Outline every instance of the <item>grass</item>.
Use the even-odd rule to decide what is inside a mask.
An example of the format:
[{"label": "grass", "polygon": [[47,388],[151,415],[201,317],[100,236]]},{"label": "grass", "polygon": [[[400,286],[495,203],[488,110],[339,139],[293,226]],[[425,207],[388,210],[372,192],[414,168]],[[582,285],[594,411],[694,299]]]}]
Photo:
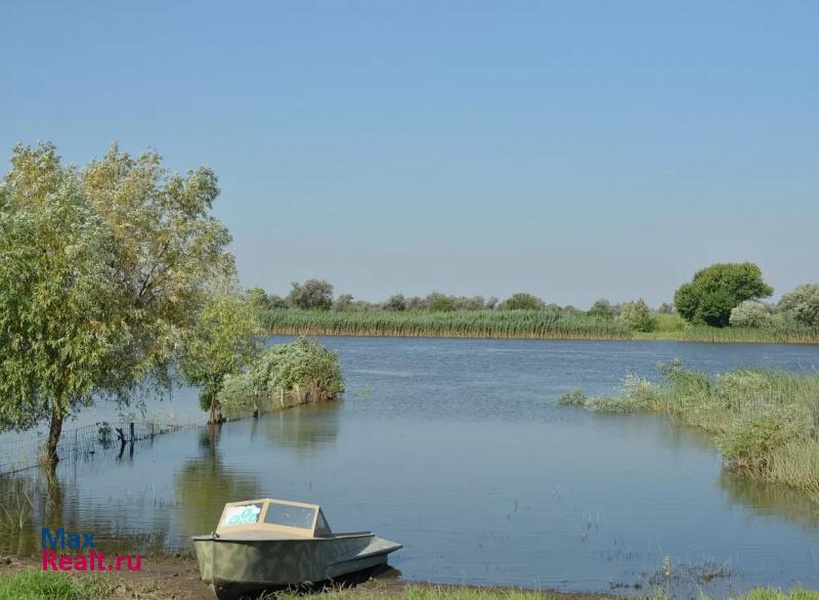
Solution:
[{"label": "grass", "polygon": [[51,571],[42,571],[31,569],[26,569],[12,574],[6,577],[0,578],[0,600],[92,600],[108,598],[113,594],[114,586],[98,577],[77,577]]},{"label": "grass", "polygon": [[645,412],[669,415],[677,421],[712,434],[728,468],[743,474],[804,490],[819,501],[819,375],[767,370],[735,370],[714,376],[685,369],[676,361],[660,367],[665,379],[659,384],[629,374],[623,379],[620,394],[610,397],[587,397],[580,389],[569,392],[559,398],[560,404],[586,407],[600,412],[619,413]]},{"label": "grass", "polygon": [[633,332],[620,322],[608,319],[547,310],[495,311],[489,310],[442,312],[413,311],[327,312],[288,309],[267,311],[262,318],[263,326],[272,334],[299,335],[340,335],[430,337],[483,338],[587,339],[631,339]]},{"label": "grass", "polygon": [[[157,600],[173,597],[170,593],[163,593],[160,587],[153,586],[149,589],[125,587],[117,576],[105,580],[98,576],[76,576],[63,573],[46,572],[31,568],[0,576],[0,600],[117,600],[121,598],[151,597]],[[417,585],[388,586],[375,584],[350,588],[329,590],[311,596],[328,600],[535,600],[553,599],[586,600],[613,597],[606,594],[580,594],[531,591],[514,588],[489,588],[449,585],[445,586]],[[819,592],[796,588],[787,592],[773,588],[756,588],[743,595],[731,596],[735,600],[819,600]],[[263,596],[264,600],[298,600],[309,596],[285,592]],[[648,599],[665,600],[671,597],[658,585],[653,592],[639,597]],[[700,600],[708,600],[707,596],[702,595]]]},{"label": "grass", "polygon": [[439,312],[417,311],[316,311],[293,309],[275,309],[261,312],[260,319],[268,333],[276,335],[327,335],[480,338],[536,339],[611,340],[645,339],[702,342],[811,343],[819,343],[819,329],[784,326],[755,329],[700,327],[690,326],[677,314],[659,314],[657,331],[645,333],[636,332],[620,321],[566,310],[518,310],[508,311],[486,310]]},{"label": "grass", "polygon": [[[350,598],[360,598],[368,600],[537,600],[567,598],[601,598],[612,597],[605,594],[560,594],[532,591],[510,588],[483,588],[467,586],[427,586],[409,585],[399,592],[387,589],[371,589],[361,590],[357,588],[324,592],[319,597],[331,600],[346,600]],[[732,596],[732,600],[819,600],[819,592],[796,588],[786,592],[773,588],[756,588],[743,595]],[[667,600],[669,596],[658,588],[653,592],[639,597],[653,600]],[[297,596],[289,594],[267,595],[264,600],[277,598],[284,600],[296,600]],[[708,596],[702,595],[699,600],[708,600]]]}]

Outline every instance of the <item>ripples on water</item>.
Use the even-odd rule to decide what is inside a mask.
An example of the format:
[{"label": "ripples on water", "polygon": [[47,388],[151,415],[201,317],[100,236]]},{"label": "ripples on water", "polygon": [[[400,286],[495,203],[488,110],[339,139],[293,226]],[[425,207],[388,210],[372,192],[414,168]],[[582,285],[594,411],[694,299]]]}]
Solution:
[{"label": "ripples on water", "polygon": [[[742,365],[814,371],[819,365],[819,348],[807,346],[692,344],[665,342],[578,342],[369,338],[328,338],[323,341],[340,352],[349,390],[344,401],[330,405],[298,408],[252,420],[226,424],[215,439],[205,430],[190,430],[138,442],[132,454],[101,453],[58,465],[56,480],[34,472],[0,480],[5,510],[18,518],[1,521],[0,552],[35,552],[41,522],[94,531],[103,548],[136,547],[146,550],[189,549],[188,536],[211,531],[225,502],[266,495],[322,503],[335,530],[369,528],[406,546],[391,561],[407,579],[605,591],[612,587],[634,594],[633,584],[663,583],[662,562],[668,556],[680,591],[743,589],[757,584],[819,586],[819,514],[814,503],[798,493],[735,478],[721,471],[719,457],[707,437],[647,416],[602,416],[555,405],[558,394],[579,386],[591,394],[610,393],[627,371],[654,378],[656,364],[680,357],[689,367],[715,372]],[[195,392],[182,390],[172,402],[148,407],[197,417]]]}]

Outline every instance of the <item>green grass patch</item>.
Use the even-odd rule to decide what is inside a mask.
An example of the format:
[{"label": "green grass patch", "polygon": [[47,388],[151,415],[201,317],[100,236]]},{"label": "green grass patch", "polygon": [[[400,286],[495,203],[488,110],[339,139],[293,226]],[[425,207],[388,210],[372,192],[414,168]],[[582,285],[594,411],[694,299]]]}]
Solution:
[{"label": "green grass patch", "polygon": [[728,468],[750,476],[803,489],[819,500],[819,375],[767,370],[735,370],[714,376],[685,369],[676,361],[660,367],[664,377],[661,383],[654,383],[629,373],[623,380],[619,393],[613,396],[589,397],[577,390],[562,395],[558,400],[559,404],[585,407],[599,412],[616,413],[648,412],[668,415],[680,423],[700,429],[711,434]]},{"label": "green grass patch", "polygon": [[[615,597],[608,594],[583,594],[544,592],[533,591],[510,588],[485,588],[466,586],[445,586],[411,585],[398,592],[395,588],[381,587],[371,587],[326,591],[316,597],[343,600],[354,598],[361,600],[545,600],[557,600],[563,598],[574,600],[586,600]],[[732,600],[819,600],[819,592],[795,588],[787,592],[772,588],[756,588],[743,595],[731,596]],[[671,597],[660,589],[639,597],[648,600],[664,600]],[[301,597],[294,594],[269,594],[264,600],[295,600]],[[702,595],[699,600],[709,600],[708,596]]]},{"label": "green grass patch", "polygon": [[79,577],[57,572],[26,569],[12,574],[6,577],[0,578],[0,600],[92,600],[108,598],[112,593],[113,589],[111,584],[97,577]]}]

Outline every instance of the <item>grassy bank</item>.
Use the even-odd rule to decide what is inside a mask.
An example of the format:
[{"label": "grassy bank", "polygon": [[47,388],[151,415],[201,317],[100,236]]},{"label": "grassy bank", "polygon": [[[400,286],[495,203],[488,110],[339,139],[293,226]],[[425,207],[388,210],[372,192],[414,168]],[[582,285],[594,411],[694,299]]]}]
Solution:
[{"label": "grassy bank", "polygon": [[[0,576],[0,600],[122,600],[126,598],[142,598],[156,600],[187,598],[184,590],[163,588],[162,582],[154,581],[150,583],[128,580],[123,577],[81,576],[28,569]],[[593,600],[612,597],[604,594],[590,594],[528,591],[512,588],[480,588],[468,586],[443,586],[399,583],[387,584],[375,581],[357,587],[324,592],[314,596],[327,600]],[[744,595],[732,596],[737,600],[819,600],[819,593],[796,588],[786,592],[769,588],[757,588]],[[267,599],[280,598],[284,600],[294,600],[301,597],[293,594],[268,595]],[[668,598],[661,590],[640,597],[661,600]],[[216,598],[212,591],[208,590],[205,595],[190,596],[198,598]]]},{"label": "grassy bank", "polygon": [[629,374],[625,377],[620,394],[612,397],[587,397],[580,389],[563,395],[558,401],[562,404],[582,406],[602,412],[645,412],[665,414],[686,425],[698,428],[711,434],[728,468],[746,475],[803,489],[819,500],[819,375],[765,370],[734,370],[715,376],[683,369],[679,362],[662,365],[663,381],[656,384]]},{"label": "grassy bank", "polygon": [[804,343],[819,343],[819,330],[789,326],[752,329],[697,327],[688,326],[678,315],[658,315],[657,330],[646,333],[636,332],[619,320],[563,310],[530,310],[510,311],[486,310],[439,312],[417,311],[317,311],[293,309],[275,309],[261,312],[260,318],[265,329],[269,334],[288,335],[331,336],[335,335],[523,339],[618,340],[643,339],[709,342]]}]

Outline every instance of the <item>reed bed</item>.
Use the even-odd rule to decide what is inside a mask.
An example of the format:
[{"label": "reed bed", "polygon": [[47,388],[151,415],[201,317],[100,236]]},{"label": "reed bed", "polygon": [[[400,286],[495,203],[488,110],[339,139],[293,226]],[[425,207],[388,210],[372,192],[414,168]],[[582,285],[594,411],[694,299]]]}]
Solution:
[{"label": "reed bed", "polygon": [[630,374],[625,377],[619,394],[612,397],[588,397],[578,390],[561,395],[558,403],[585,407],[601,412],[621,413],[648,412],[669,415],[680,423],[700,429],[712,435],[727,468],[748,476],[790,486],[806,492],[819,501],[819,374],[763,370],[735,370],[714,376],[700,372],[683,369],[678,360],[660,367],[664,377],[662,383],[654,383]]},{"label": "reed bed", "polygon": [[262,324],[269,333],[287,335],[325,335],[476,338],[537,339],[631,339],[634,334],[627,326],[616,320],[550,311],[529,310],[513,311],[472,311],[434,312],[414,311],[394,312],[382,311],[360,312],[325,312],[288,309],[268,311],[262,314]]},{"label": "reed bed", "polygon": [[659,315],[659,326],[657,331],[646,333],[636,332],[619,320],[559,310],[520,310],[508,311],[486,310],[440,312],[416,311],[317,311],[294,309],[275,309],[260,312],[260,321],[268,333],[277,335],[340,336],[371,336],[525,339],[608,340],[669,340],[693,342],[758,343],[796,343],[819,344],[819,329],[794,326],[779,326],[755,329],[745,328],[720,328],[687,325],[678,315]]}]

